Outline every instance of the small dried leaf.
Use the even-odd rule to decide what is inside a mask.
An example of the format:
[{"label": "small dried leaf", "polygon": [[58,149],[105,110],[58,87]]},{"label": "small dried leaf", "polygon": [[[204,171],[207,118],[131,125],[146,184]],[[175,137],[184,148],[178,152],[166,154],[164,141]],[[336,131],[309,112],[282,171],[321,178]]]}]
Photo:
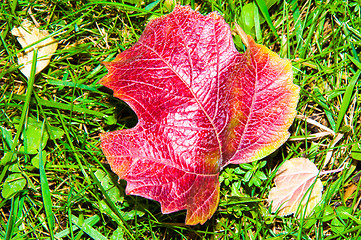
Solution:
[{"label": "small dried leaf", "polygon": [[12,34],[17,37],[18,42],[20,43],[23,48],[25,48],[34,43],[43,39],[44,40],[25,50],[25,52],[18,55],[18,64],[24,64],[20,69],[23,74],[29,79],[31,70],[33,54],[34,48],[38,49],[38,57],[36,68],[36,74],[40,72],[49,64],[52,54],[56,51],[58,43],[56,41],[53,37],[46,38],[49,34],[49,32],[45,30],[40,30],[34,26],[28,21],[24,20],[20,27],[16,27],[11,30]]},{"label": "small dried leaf", "polygon": [[353,184],[352,184],[346,188],[344,194],[343,198],[345,202],[346,201],[354,194],[354,193],[357,189],[357,185]]},{"label": "small dried leaf", "polygon": [[269,194],[268,202],[272,204],[272,212],[276,212],[278,210],[278,215],[282,216],[289,215],[296,212],[299,207],[299,204],[302,204],[303,210],[307,203],[306,216],[310,214],[314,207],[320,202],[322,194],[323,186],[320,180],[317,179],[313,187],[311,194],[309,189],[313,184],[318,173],[317,167],[308,158],[294,158],[287,161],[281,166],[276,175],[275,182],[276,187],[272,188]]}]

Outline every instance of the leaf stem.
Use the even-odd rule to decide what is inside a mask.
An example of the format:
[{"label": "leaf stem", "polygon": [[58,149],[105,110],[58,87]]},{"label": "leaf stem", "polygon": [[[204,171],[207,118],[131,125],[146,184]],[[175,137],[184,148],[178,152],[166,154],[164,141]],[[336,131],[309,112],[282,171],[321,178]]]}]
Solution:
[{"label": "leaf stem", "polygon": [[344,167],[341,168],[332,170],[329,170],[320,172],[319,176],[321,176],[327,174],[336,173],[340,172],[344,170]]},{"label": "leaf stem", "polygon": [[241,27],[235,22],[234,25],[235,23],[235,29],[237,33],[241,38],[244,45],[248,48],[249,46],[249,42],[247,36],[247,35]]}]

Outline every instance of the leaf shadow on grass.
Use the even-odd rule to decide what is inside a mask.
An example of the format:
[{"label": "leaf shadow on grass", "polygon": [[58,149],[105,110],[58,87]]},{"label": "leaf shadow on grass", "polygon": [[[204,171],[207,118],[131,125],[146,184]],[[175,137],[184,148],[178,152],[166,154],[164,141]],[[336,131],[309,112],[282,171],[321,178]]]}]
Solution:
[{"label": "leaf shadow on grass", "polygon": [[124,128],[132,128],[136,126],[138,122],[138,118],[136,114],[127,103],[115,97],[113,97],[113,94],[111,90],[105,87],[100,87],[98,90],[107,94],[109,99],[106,103],[110,105],[109,107],[115,109],[111,112],[113,112],[115,120],[114,124],[105,126],[104,130],[108,131],[115,130],[119,130],[119,125],[120,125]]}]

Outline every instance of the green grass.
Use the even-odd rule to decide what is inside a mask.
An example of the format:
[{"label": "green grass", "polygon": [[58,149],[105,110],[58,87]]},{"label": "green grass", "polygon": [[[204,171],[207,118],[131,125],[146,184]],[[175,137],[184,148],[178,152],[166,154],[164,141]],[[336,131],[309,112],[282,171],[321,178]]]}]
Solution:
[{"label": "green grass", "polygon": [[[112,92],[96,83],[107,73],[102,61],[110,61],[120,52],[130,47],[137,41],[149,19],[169,13],[169,5],[163,1],[137,3],[133,0],[119,1],[62,0],[56,1],[5,1],[0,6],[0,137],[0,239],[231,239],[361,239],[360,172],[361,102],[359,92],[361,85],[361,19],[360,1],[287,1],[257,0],[253,2],[215,1],[182,1],[205,14],[217,10],[233,28],[235,21],[259,42],[292,61],[294,72],[294,81],[302,89],[297,113],[331,129],[342,137],[335,143],[336,136],[329,135],[318,138],[309,138],[314,134],[324,131],[300,117],[296,118],[290,130],[292,136],[288,142],[266,159],[250,164],[228,167],[221,174],[221,197],[218,209],[213,217],[203,225],[184,226],[185,211],[163,215],[157,202],[134,196],[124,195],[125,181],[117,182],[117,177],[111,171],[100,148],[98,133],[135,126],[137,118],[123,102],[112,97]],[[321,176],[324,187],[322,201],[311,216],[299,218],[293,216],[283,217],[271,213],[265,200],[274,183],[275,169],[285,160],[294,157],[308,157],[322,170],[344,168],[343,172]],[[24,19],[32,20],[29,9],[42,28],[48,30],[60,44],[48,67],[28,80],[20,73],[16,55],[22,49],[10,31]],[[236,47],[243,51],[240,37],[234,36]],[[245,19],[252,9],[254,18]],[[38,143],[33,150],[34,141]]]}]

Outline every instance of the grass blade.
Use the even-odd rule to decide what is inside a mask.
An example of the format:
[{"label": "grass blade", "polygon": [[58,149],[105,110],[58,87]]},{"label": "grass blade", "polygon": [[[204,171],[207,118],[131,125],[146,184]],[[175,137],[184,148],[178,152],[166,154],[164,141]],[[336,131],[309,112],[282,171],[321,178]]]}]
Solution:
[{"label": "grass blade", "polygon": [[[106,119],[107,115],[101,112],[96,111],[85,108],[80,107],[76,105],[71,105],[63,103],[56,102],[52,100],[50,100],[38,99],[37,101],[33,100],[30,101],[30,104],[34,104],[35,105],[40,104],[44,106],[59,109],[71,111],[75,111],[80,113],[92,115],[101,118],[105,117]],[[26,97],[24,98],[23,96],[19,95],[12,95],[13,99],[22,100],[26,99]]]},{"label": "grass blade", "polygon": [[341,107],[337,118],[336,127],[336,131],[339,131],[340,127],[347,110],[348,109],[351,102],[351,99],[354,88],[357,81],[360,75],[361,71],[361,70],[358,70],[351,80],[349,84],[346,89],[345,93],[343,97]]},{"label": "grass blade", "polygon": [[12,198],[11,201],[11,208],[8,221],[6,225],[6,231],[4,240],[10,240],[12,236],[12,234],[14,227],[16,219],[15,219],[18,211],[18,207],[19,197],[17,194],[16,197]]},{"label": "grass blade", "polygon": [[292,15],[295,23],[295,30],[297,42],[297,47],[302,41],[302,31],[303,33],[302,26],[303,24],[300,16],[300,12],[298,6],[298,2],[297,0],[293,0],[290,5],[291,5],[291,9],[293,13]]},{"label": "grass blade", "polygon": [[109,207],[109,212],[108,212],[110,216],[114,216],[113,220],[117,221],[118,223],[123,229],[130,238],[131,239],[136,239],[129,230],[130,228],[127,223],[117,209],[117,208],[114,203],[111,199],[95,175],[93,171],[90,171],[90,175],[91,175],[93,180],[99,188],[104,196],[106,201],[105,201]]},{"label": "grass blade", "polygon": [[347,55],[350,60],[361,70],[361,62],[355,58],[349,55]]},{"label": "grass blade", "polygon": [[[43,201],[47,221],[50,233],[51,239],[54,239],[54,215],[52,209],[53,205],[52,207],[51,195],[47,178],[44,166],[42,155],[42,141],[40,141],[39,150],[39,164],[40,182]],[[41,138],[43,138],[44,128],[45,121],[44,123],[44,120],[42,125],[41,132]]]},{"label": "grass blade", "polygon": [[259,9],[265,18],[267,23],[271,29],[276,38],[280,40],[280,39],[279,35],[278,35],[275,27],[272,22],[272,20],[269,14],[267,6],[264,0],[256,0],[256,2],[258,6]]},{"label": "grass blade", "polygon": [[91,237],[96,240],[107,240],[107,238],[98,231],[91,226],[86,222],[85,221],[81,221],[76,217],[73,215],[70,217],[72,218],[72,222],[77,225],[80,229],[86,233]]},{"label": "grass blade", "polygon": [[324,108],[324,111],[330,125],[333,131],[336,132],[336,124],[331,111],[330,112],[329,108],[326,103],[327,103],[327,101],[323,96],[320,91],[319,88],[316,87],[314,90],[315,96],[319,101],[320,106]]},{"label": "grass blade", "polygon": [[307,50],[309,50],[310,45],[311,41],[314,36],[315,29],[318,23],[317,18],[318,20],[322,12],[321,9],[317,9],[314,13],[312,20],[312,23],[309,29],[309,32],[307,37],[304,43],[302,49],[301,47],[299,56],[301,59],[305,58]]},{"label": "grass blade", "polygon": [[[72,227],[66,229],[54,235],[56,236],[53,236],[57,239],[65,237],[70,234],[70,228],[73,230],[71,231],[75,231],[79,229],[79,227],[75,225],[70,226]],[[84,223],[90,226],[92,226],[99,222],[100,218],[98,215],[94,215],[84,220]],[[50,238],[46,239],[49,240],[49,239]]]},{"label": "grass blade", "polygon": [[6,164],[11,162],[15,153],[15,149],[18,145],[18,143],[19,139],[24,127],[26,117],[28,116],[28,112],[34,85],[36,68],[38,51],[37,49],[34,49],[33,54],[32,64],[30,76],[27,86],[27,91],[26,93],[24,107],[23,107],[18,127],[12,146],[10,151],[11,153],[5,156],[3,161],[4,167],[0,176],[0,182],[2,182],[8,169],[10,165]]}]

